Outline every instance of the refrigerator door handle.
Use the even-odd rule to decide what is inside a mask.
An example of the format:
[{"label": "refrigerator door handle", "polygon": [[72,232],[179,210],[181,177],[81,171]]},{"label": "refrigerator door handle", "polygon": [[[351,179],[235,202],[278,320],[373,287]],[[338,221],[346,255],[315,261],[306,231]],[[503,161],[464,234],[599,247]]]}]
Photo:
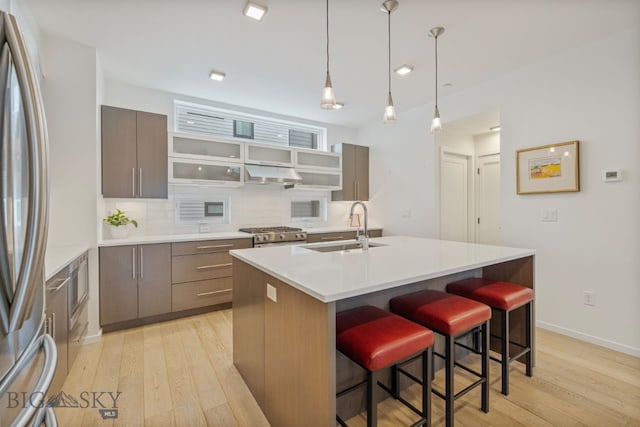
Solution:
[{"label": "refrigerator door handle", "polygon": [[48,335],[41,335],[25,352],[5,377],[0,385],[0,395],[4,395],[8,388],[37,353],[42,348],[44,352],[44,365],[41,375],[30,396],[30,404],[25,406],[13,421],[12,426],[25,426],[36,414],[36,410],[45,403],[44,398],[53,379],[57,362],[57,350],[54,340]]},{"label": "refrigerator door handle", "polygon": [[6,40],[10,48],[17,78],[22,94],[27,141],[30,155],[28,161],[30,174],[29,178],[30,182],[28,194],[29,202],[26,232],[26,242],[17,281],[16,293],[11,305],[9,324],[10,331],[20,329],[25,321],[32,303],[37,287],[42,285],[43,279],[42,270],[47,230],[47,185],[46,180],[47,136],[44,110],[37,81],[27,55],[25,44],[14,17],[9,14],[3,14]]},{"label": "refrigerator door handle", "polygon": [[52,407],[46,406],[45,407],[39,408],[33,421],[30,427],[42,427],[43,425],[46,427],[57,427],[58,425],[55,413]]}]

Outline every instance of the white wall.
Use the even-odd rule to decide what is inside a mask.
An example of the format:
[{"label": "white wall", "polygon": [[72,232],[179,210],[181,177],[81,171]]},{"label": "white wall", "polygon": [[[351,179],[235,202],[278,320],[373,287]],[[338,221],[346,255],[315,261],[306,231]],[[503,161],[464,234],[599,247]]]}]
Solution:
[{"label": "white wall", "polygon": [[89,270],[90,276],[89,335],[96,335],[99,330],[97,297],[98,291],[97,237],[95,220],[97,213],[96,201],[97,175],[96,164],[99,128],[96,103],[97,93],[96,78],[98,74],[96,53],[95,49],[49,34],[42,34],[41,51],[44,74],[42,88],[48,127],[50,149],[49,166],[50,197],[48,251],[55,251],[56,246],[85,246],[90,248]]},{"label": "white wall", "polygon": [[436,225],[433,220],[436,214],[436,188],[434,184],[435,170],[433,139],[429,131],[430,119],[434,107],[422,106],[401,113],[396,124],[384,125],[382,121],[369,124],[358,131],[358,144],[370,146],[370,212],[384,227],[385,235],[411,235],[429,237],[437,237]]},{"label": "white wall", "polygon": [[[565,53],[440,100],[440,110],[446,122],[500,107],[501,137],[502,236],[505,245],[535,248],[536,252],[536,310],[538,325],[640,356],[640,311],[636,308],[640,299],[640,196],[640,50],[640,27],[635,27]],[[377,123],[364,126],[359,133],[360,140],[371,140],[376,154],[372,156],[372,191],[387,231],[433,236],[435,219],[434,176],[434,142],[427,128],[432,108],[432,104],[399,113],[398,126],[386,128]],[[515,153],[516,149],[572,140],[580,140],[581,192],[535,195],[515,195]],[[604,168],[623,168],[626,180],[619,183],[602,183],[599,176]],[[558,208],[558,223],[540,222],[543,208]],[[590,307],[583,304],[583,290],[596,292],[596,307]],[[406,205],[414,207],[413,218],[402,218],[400,212]]]}]

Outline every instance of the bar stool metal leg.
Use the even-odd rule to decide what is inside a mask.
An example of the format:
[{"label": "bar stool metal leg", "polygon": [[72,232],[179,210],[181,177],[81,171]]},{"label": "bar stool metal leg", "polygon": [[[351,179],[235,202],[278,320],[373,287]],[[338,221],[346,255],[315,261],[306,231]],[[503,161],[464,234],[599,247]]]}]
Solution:
[{"label": "bar stool metal leg", "polygon": [[532,347],[533,333],[532,310],[532,301],[525,305],[525,317],[526,339],[526,346],[530,349],[527,353],[525,357],[526,369],[526,375],[531,378],[533,374],[532,368],[533,358],[533,351]]},{"label": "bar stool metal leg", "polygon": [[447,335],[445,337],[445,355],[446,371],[445,378],[446,376],[445,395],[445,407],[446,427],[452,427],[454,422],[454,403],[455,399],[454,382],[455,354],[455,345],[454,347],[455,340],[453,336]]},{"label": "bar stool metal leg", "polygon": [[422,392],[422,403],[423,401],[422,409],[423,415],[426,419],[423,425],[426,427],[430,427],[432,418],[431,409],[431,399],[432,387],[431,380],[434,370],[432,361],[433,355],[433,347],[431,346],[422,354],[423,374],[422,379],[423,383]]},{"label": "bar stool metal leg", "polygon": [[489,352],[490,351],[489,344],[489,320],[482,324],[482,338],[483,342],[482,349],[482,362],[481,372],[484,379],[482,386],[481,409],[482,407],[483,412],[488,413],[489,411],[489,393],[490,389],[489,374],[489,361],[490,357]]},{"label": "bar stool metal leg", "polygon": [[510,345],[509,326],[509,311],[500,310],[501,316],[501,355],[502,359],[501,363],[502,375],[502,388],[501,392],[505,396],[509,394],[509,379],[510,353],[509,349]]},{"label": "bar stool metal leg", "polygon": [[367,376],[367,427],[373,427],[377,426],[377,390],[378,376],[376,372],[367,371]]}]

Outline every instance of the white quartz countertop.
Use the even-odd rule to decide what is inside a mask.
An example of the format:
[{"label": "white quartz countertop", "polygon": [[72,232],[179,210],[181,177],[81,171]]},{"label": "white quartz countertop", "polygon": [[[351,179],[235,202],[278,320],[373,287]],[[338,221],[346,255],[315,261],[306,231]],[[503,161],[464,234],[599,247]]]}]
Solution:
[{"label": "white quartz countertop", "polygon": [[534,255],[533,250],[410,237],[392,236],[370,239],[370,243],[380,243],[386,246],[373,247],[366,251],[357,250],[344,252],[319,252],[308,249],[303,246],[330,246],[338,242],[309,245],[301,245],[232,250],[230,253],[235,257],[279,279],[301,291],[323,302],[330,302],[469,270],[489,265]]},{"label": "white quartz countertop", "polygon": [[52,247],[47,247],[45,254],[45,280],[48,280],[54,276],[70,263],[89,249],[89,246],[54,246]]},{"label": "white quartz countertop", "polygon": [[214,240],[245,238],[252,238],[252,234],[241,232],[216,232],[214,233],[175,234],[157,235],[146,235],[132,236],[122,239],[103,239],[98,243],[98,247],[117,246],[124,245],[145,244],[162,243],[191,241]]}]

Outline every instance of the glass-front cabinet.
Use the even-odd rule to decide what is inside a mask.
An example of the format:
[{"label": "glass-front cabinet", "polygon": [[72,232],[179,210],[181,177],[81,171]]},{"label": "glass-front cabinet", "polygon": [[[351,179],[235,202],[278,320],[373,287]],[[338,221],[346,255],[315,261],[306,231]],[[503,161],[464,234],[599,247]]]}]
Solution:
[{"label": "glass-front cabinet", "polygon": [[244,182],[244,165],[236,163],[211,161],[181,158],[169,158],[169,182],[172,184],[195,184],[213,186],[241,186]]},{"label": "glass-front cabinet", "polygon": [[301,168],[322,169],[336,171],[341,171],[342,167],[341,157],[340,153],[325,152],[317,150],[295,148],[295,166]]},{"label": "glass-front cabinet", "polygon": [[170,156],[184,158],[230,162],[242,163],[244,160],[244,142],[222,139],[224,138],[210,138],[201,136],[173,133],[169,139],[169,150]]}]

